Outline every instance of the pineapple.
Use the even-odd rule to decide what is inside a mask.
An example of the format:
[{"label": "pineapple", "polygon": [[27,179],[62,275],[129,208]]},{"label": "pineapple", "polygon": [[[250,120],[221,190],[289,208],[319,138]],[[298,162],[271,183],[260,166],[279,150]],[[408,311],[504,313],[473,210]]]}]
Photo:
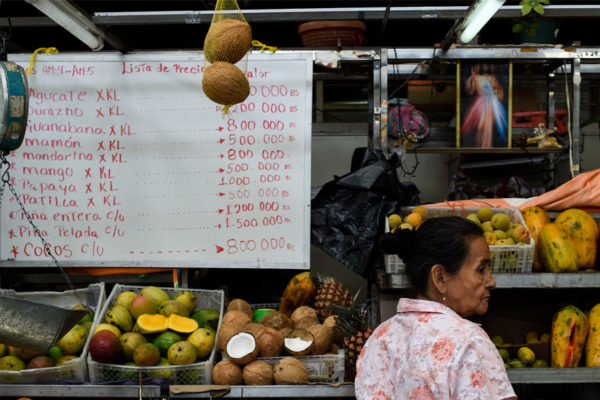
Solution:
[{"label": "pineapple", "polygon": [[352,306],[353,300],[347,288],[341,283],[332,278],[328,278],[324,279],[319,279],[319,283],[314,301],[313,307],[317,312],[321,320],[324,321],[328,316],[336,314],[335,312],[329,308],[333,305],[337,305],[348,308]]},{"label": "pineapple", "polygon": [[374,330],[374,327],[369,327],[366,320],[367,314],[366,306],[357,306],[354,301],[351,307],[341,307],[335,305],[331,307],[337,315],[335,317],[336,325],[340,330],[344,337],[345,367],[345,377],[346,381],[354,381],[356,374],[356,362],[361,351],[368,338],[370,337]]}]

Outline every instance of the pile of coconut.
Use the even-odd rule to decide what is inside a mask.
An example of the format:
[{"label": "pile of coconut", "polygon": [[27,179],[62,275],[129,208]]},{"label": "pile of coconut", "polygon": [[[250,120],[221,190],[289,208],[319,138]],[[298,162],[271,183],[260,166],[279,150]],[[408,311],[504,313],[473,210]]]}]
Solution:
[{"label": "pile of coconut", "polygon": [[246,54],[251,46],[252,37],[250,25],[244,21],[233,19],[225,19],[212,23],[204,42],[204,54],[206,59],[210,64],[203,72],[202,84],[203,90],[207,97],[216,103],[227,106],[243,102],[249,95],[250,87],[246,75],[234,64],[240,61]]},{"label": "pile of coconut", "polygon": [[270,358],[284,355],[297,356],[332,354],[338,354],[340,342],[344,340],[332,316],[320,324],[316,310],[306,306],[299,307],[289,317],[277,311],[265,315],[259,323],[253,322],[254,314],[249,303],[241,299],[234,299],[229,304],[226,313],[223,317],[217,337],[217,346],[228,358],[218,363],[213,368],[212,376],[214,384],[238,385],[242,383],[249,385],[268,385],[274,382],[278,384],[301,383],[308,383],[308,373],[303,363],[296,358],[288,357],[278,360],[272,367],[268,362],[256,358]]}]

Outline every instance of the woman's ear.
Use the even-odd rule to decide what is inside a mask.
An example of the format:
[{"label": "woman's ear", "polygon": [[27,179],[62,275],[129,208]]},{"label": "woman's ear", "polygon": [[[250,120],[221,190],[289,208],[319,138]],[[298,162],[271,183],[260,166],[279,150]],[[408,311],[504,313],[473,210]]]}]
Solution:
[{"label": "woman's ear", "polygon": [[441,264],[435,264],[431,269],[431,274],[430,276],[433,287],[437,292],[443,295],[446,293],[446,287],[447,281],[445,271]]}]

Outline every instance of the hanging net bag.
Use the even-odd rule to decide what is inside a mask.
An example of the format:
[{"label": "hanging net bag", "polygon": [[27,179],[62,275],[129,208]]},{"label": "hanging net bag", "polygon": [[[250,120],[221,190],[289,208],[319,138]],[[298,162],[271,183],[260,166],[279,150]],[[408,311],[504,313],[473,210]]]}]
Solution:
[{"label": "hanging net bag", "polygon": [[238,5],[236,0],[217,0],[212,21],[204,42],[205,67],[202,82],[203,90],[207,97],[214,102],[225,106],[225,113],[229,106],[242,102],[248,97],[250,88],[245,72],[247,65],[247,55],[252,43],[252,35],[250,26],[245,19]]}]

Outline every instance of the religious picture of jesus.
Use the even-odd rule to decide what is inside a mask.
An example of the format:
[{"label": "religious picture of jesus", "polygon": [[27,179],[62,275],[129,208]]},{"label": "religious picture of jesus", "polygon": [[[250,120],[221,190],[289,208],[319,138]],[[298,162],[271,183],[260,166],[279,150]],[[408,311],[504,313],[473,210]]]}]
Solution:
[{"label": "religious picture of jesus", "polygon": [[475,62],[458,62],[457,67],[457,97],[457,147],[473,147],[480,148],[511,147],[512,69],[512,62],[492,62],[480,60]]}]

